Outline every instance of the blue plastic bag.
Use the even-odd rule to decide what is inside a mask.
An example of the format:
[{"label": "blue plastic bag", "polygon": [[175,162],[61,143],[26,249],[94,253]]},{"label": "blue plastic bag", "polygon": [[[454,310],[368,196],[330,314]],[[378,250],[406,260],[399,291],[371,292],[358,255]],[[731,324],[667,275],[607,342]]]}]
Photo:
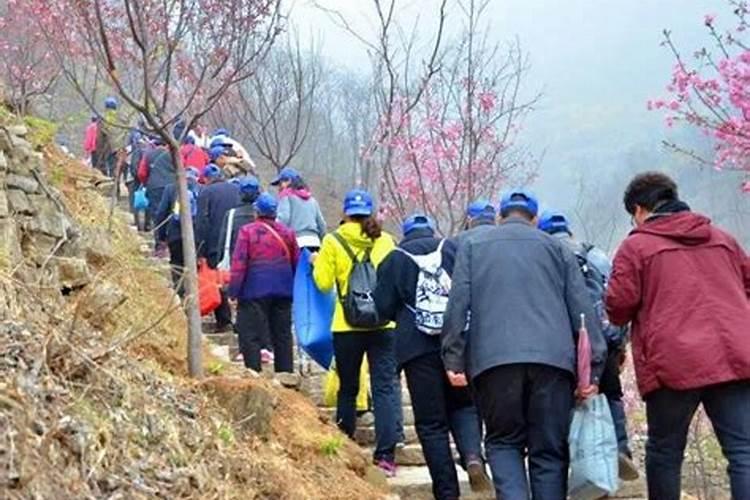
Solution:
[{"label": "blue plastic bag", "polygon": [[134,194],[133,204],[134,210],[138,211],[147,209],[149,205],[149,201],[146,194],[146,190],[145,186],[142,186],[136,190]]},{"label": "blue plastic bag", "polygon": [[615,494],[618,488],[618,448],[613,421],[606,396],[598,395],[586,400],[575,408],[569,434],[570,460],[569,497],[573,500],[592,500]]},{"label": "blue plastic bag", "polygon": [[314,282],[312,274],[313,268],[309,261],[310,253],[306,248],[300,255],[295,277],[293,296],[293,317],[295,334],[299,345],[308,355],[322,367],[326,369],[330,368],[333,355],[333,339],[331,329],[336,299],[335,290],[325,294],[319,290]]}]

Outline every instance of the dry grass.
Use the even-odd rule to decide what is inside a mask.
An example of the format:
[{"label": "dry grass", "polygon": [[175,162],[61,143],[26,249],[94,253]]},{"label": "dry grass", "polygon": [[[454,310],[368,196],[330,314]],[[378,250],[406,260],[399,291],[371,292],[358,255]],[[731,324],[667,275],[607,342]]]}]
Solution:
[{"label": "dry grass", "polygon": [[[113,223],[111,258],[93,266],[94,281],[114,283],[128,298],[99,330],[76,318],[76,308],[91,285],[50,305],[34,305],[34,292],[5,274],[0,281],[4,299],[20,312],[0,323],[0,376],[0,408],[1,450],[12,450],[10,455],[0,453],[0,483],[10,498],[149,498],[155,497],[217,499],[381,499],[385,492],[363,480],[368,466],[359,449],[347,440],[333,457],[322,453],[322,444],[342,437],[334,427],[322,421],[312,403],[296,392],[279,388],[265,379],[253,379],[229,366],[210,382],[224,391],[255,392],[272,397],[275,405],[267,436],[250,433],[228,400],[219,400],[206,384],[186,377],[186,322],[165,275],[140,253],[141,241],[120,216]],[[107,228],[107,201],[94,190],[82,188],[91,178],[91,171],[48,147],[45,151],[48,167],[69,211],[84,229]],[[217,361],[205,350],[204,363],[207,367]],[[154,318],[162,316],[163,320],[152,326]]]}]

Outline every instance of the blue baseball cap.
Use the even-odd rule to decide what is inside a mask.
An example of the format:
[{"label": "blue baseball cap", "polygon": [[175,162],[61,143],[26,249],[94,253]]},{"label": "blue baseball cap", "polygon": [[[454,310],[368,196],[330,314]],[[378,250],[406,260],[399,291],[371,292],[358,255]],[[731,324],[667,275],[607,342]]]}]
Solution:
[{"label": "blue baseball cap", "polygon": [[569,223],[566,217],[562,212],[550,210],[542,212],[538,222],[538,228],[546,233],[553,234],[560,232],[566,232],[570,234]]},{"label": "blue baseball cap", "polygon": [[210,148],[219,147],[230,148],[234,145],[229,140],[227,136],[215,136],[211,141],[209,146]]},{"label": "blue baseball cap", "polygon": [[212,136],[216,137],[217,136],[225,136],[230,137],[231,135],[227,128],[218,128],[216,129],[215,129],[212,135]]},{"label": "blue baseball cap", "polygon": [[119,104],[117,98],[113,96],[110,96],[105,99],[104,103],[105,109],[108,109],[115,110],[118,108]]},{"label": "blue baseball cap", "polygon": [[478,219],[482,218],[493,219],[496,217],[496,210],[490,201],[486,199],[478,199],[469,204],[466,211],[466,216],[471,219]]},{"label": "blue baseball cap", "polygon": [[523,188],[519,188],[508,191],[502,196],[500,204],[500,212],[503,217],[506,217],[509,211],[516,209],[524,210],[534,218],[538,212],[538,201],[535,195],[529,190]]},{"label": "blue baseball cap", "polygon": [[371,195],[367,191],[359,189],[355,189],[349,191],[345,196],[343,209],[346,216],[368,216],[372,215],[374,208],[374,203]]},{"label": "blue baseball cap", "polygon": [[271,185],[277,185],[284,181],[291,181],[301,177],[298,171],[291,167],[284,167],[278,174],[276,178],[271,182]]},{"label": "blue baseball cap", "polygon": [[275,217],[277,210],[277,201],[274,196],[264,191],[257,199],[254,204],[254,206],[259,215],[267,217]]},{"label": "blue baseball cap", "polygon": [[214,146],[209,149],[208,157],[209,156],[209,161],[214,161],[220,157],[224,155],[226,155],[226,148],[222,146]]},{"label": "blue baseball cap", "polygon": [[222,171],[220,167],[215,164],[211,163],[204,168],[203,173],[204,178],[209,179],[213,179],[218,178],[222,176]]},{"label": "blue baseball cap", "polygon": [[405,236],[415,230],[424,229],[428,229],[433,233],[435,230],[434,221],[426,215],[421,213],[415,213],[405,219],[402,224],[402,234]]},{"label": "blue baseball cap", "polygon": [[257,178],[251,175],[241,177],[237,178],[237,182],[241,193],[245,194],[249,194],[256,193],[260,190],[260,184]]}]

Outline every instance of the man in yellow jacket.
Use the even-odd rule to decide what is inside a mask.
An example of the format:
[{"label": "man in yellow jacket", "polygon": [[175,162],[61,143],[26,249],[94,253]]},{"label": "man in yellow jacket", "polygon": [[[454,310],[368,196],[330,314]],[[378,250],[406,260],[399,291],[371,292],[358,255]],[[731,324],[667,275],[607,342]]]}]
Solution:
[{"label": "man in yellow jacket", "polygon": [[[371,381],[375,420],[376,446],[373,460],[390,478],[396,474],[395,449],[398,438],[398,417],[399,413],[396,388],[396,365],[394,347],[394,323],[388,323],[376,328],[357,328],[350,325],[345,318],[343,306],[340,299],[336,305],[332,327],[335,359],[340,381],[340,386],[337,401],[337,422],[341,430],[352,438],[356,428],[356,410],[355,403],[359,385],[359,373],[363,358],[367,354]],[[383,232],[380,224],[374,216],[373,198],[364,190],[353,190],[346,194],[343,207],[345,220],[335,233],[327,235],[323,240],[319,254],[315,255],[313,277],[319,289],[325,292],[337,286],[339,297],[345,297],[348,291],[350,275],[356,262],[370,260],[375,269],[395,247],[393,239],[389,234]]]}]

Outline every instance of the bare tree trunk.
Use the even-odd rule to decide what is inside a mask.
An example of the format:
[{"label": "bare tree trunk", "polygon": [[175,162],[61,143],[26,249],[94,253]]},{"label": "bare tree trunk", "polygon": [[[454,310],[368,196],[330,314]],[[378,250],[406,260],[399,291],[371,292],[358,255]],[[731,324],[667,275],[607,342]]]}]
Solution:
[{"label": "bare tree trunk", "polygon": [[178,150],[178,146],[174,141],[170,141],[170,153],[177,172],[178,188],[178,197],[180,205],[180,221],[183,253],[184,277],[184,287],[185,293],[184,306],[188,324],[187,339],[187,352],[188,370],[191,377],[198,378],[203,377],[202,354],[202,322],[199,308],[198,295],[197,260],[194,227],[186,176]]}]

